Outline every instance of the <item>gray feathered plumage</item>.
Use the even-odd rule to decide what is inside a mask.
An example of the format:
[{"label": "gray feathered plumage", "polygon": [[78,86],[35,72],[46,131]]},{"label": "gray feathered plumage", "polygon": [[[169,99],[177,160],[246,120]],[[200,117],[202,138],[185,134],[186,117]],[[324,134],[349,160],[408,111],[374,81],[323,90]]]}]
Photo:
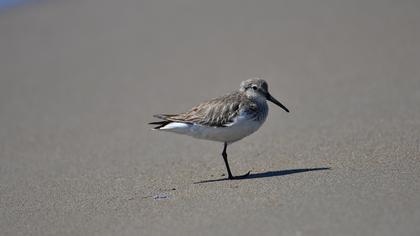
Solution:
[{"label": "gray feathered plumage", "polygon": [[250,99],[243,93],[236,91],[221,97],[216,98],[200,104],[186,112],[178,114],[158,114],[153,116],[164,121],[151,122],[150,124],[159,125],[154,129],[158,129],[172,122],[193,123],[211,127],[223,127],[230,123],[232,123],[235,117],[242,111],[258,116],[258,107],[256,103]]}]

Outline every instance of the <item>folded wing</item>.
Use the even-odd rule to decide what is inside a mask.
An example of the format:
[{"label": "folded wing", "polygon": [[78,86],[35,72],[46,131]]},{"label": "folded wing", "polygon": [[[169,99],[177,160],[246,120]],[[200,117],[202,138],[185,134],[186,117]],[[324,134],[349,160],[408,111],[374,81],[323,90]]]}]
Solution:
[{"label": "folded wing", "polygon": [[186,112],[178,114],[162,114],[154,115],[154,117],[164,120],[163,121],[153,122],[149,124],[157,125],[157,129],[162,127],[172,122],[178,122],[196,124],[212,127],[222,127],[229,126],[239,114],[243,110],[252,111],[253,109],[252,103],[249,103],[248,98],[242,94],[238,92],[233,92],[233,93],[217,98],[211,100],[200,104],[194,107],[190,110]]}]

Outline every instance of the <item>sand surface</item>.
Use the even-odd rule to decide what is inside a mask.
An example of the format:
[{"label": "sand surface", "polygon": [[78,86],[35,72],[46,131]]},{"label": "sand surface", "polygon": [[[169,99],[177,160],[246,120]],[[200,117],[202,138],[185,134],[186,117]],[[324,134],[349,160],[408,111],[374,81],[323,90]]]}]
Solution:
[{"label": "sand surface", "polygon": [[[358,0],[354,1],[314,0],[221,1],[157,0],[150,1],[120,0],[60,1],[46,0],[0,11],[0,235],[320,235],[420,235],[420,1]],[[252,170],[249,180],[224,181],[225,168],[221,157],[222,145],[178,135],[151,131],[146,123],[152,121],[152,114],[184,111],[199,102],[237,89],[241,80],[262,75],[269,83],[271,93],[290,109],[291,114],[271,105],[268,120],[257,133],[231,146],[228,150],[232,170],[236,175]]]}]

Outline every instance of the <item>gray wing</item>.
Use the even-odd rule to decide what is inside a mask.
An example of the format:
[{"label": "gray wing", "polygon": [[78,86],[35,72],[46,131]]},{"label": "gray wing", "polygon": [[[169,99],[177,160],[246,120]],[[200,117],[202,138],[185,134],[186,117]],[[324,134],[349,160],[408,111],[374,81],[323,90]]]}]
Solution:
[{"label": "gray wing", "polygon": [[213,127],[223,127],[233,122],[234,118],[239,115],[240,111],[255,112],[256,110],[256,105],[252,102],[244,95],[238,91],[232,93],[200,104],[194,107],[190,110],[184,113],[173,115],[156,115],[155,117],[169,121],[176,122],[193,123]]}]

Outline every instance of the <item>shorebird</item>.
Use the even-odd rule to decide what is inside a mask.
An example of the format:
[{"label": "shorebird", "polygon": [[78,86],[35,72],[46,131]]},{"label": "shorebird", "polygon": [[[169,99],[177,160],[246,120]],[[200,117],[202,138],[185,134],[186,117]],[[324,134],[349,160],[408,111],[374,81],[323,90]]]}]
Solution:
[{"label": "shorebird", "polygon": [[191,136],[195,138],[223,142],[223,148],[222,155],[228,174],[228,179],[234,179],[243,178],[249,175],[250,171],[244,175],[238,176],[233,176],[229,166],[226,150],[228,145],[240,140],[258,130],[265,121],[268,114],[268,107],[267,100],[272,102],[288,112],[290,111],[269,93],[267,82],[259,78],[253,78],[241,82],[239,90],[234,91],[226,95],[202,103],[183,113],[175,114],[158,114],[153,117],[160,119],[162,121],[151,122],[150,125],[157,125],[153,130],[167,131]]}]

